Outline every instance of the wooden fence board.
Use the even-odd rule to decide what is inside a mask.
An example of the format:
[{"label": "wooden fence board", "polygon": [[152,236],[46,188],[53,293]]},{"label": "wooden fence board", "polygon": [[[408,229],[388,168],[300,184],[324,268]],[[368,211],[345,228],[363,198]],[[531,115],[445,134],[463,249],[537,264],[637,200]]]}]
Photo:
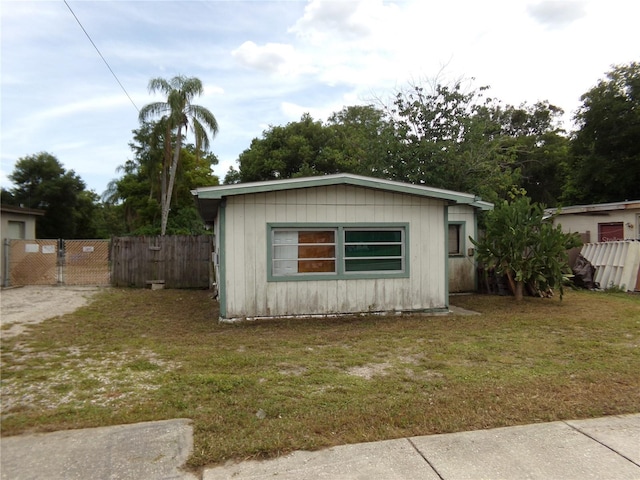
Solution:
[{"label": "wooden fence board", "polygon": [[211,256],[213,249],[213,237],[208,235],[190,236],[176,236],[167,236],[114,237],[111,242],[111,250],[112,270],[111,275],[112,285],[145,288],[148,282],[164,282],[165,288],[210,288],[212,280],[210,276],[211,266]]}]

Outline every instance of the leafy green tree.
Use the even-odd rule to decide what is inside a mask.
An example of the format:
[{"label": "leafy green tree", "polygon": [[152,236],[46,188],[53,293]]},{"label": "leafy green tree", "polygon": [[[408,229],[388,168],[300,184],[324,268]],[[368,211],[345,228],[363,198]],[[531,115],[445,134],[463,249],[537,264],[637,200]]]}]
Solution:
[{"label": "leafy green tree", "polygon": [[[153,118],[161,117],[161,123],[164,127],[164,141],[168,142],[170,132],[174,134],[174,142],[171,149],[164,143],[162,175],[163,185],[160,197],[161,213],[161,236],[166,232],[168,219],[184,136],[190,127],[195,137],[195,150],[198,155],[201,150],[208,150],[210,142],[207,130],[214,136],[218,133],[218,124],[214,115],[207,108],[191,103],[194,98],[204,93],[202,82],[198,78],[192,77],[176,76],[168,81],[162,78],[152,78],[149,83],[149,91],[153,93],[159,92],[167,96],[167,102],[154,102],[143,107],[140,112],[139,117],[141,121],[147,121]],[[164,187],[165,173],[168,169],[168,178]]]},{"label": "leafy green tree", "polygon": [[514,294],[516,301],[522,301],[525,285],[533,292],[545,292],[553,288],[559,288],[561,299],[563,294],[563,283],[570,273],[567,250],[581,244],[578,234],[564,234],[560,225],[554,227],[550,219],[545,219],[544,207],[531,201],[528,197],[518,196],[510,202],[506,201],[497,204],[494,210],[487,213],[485,221],[485,236],[480,240],[471,239],[477,250],[477,260],[490,269],[494,269],[497,274],[506,276],[511,290]]},{"label": "leafy green tree", "polygon": [[386,119],[384,112],[370,106],[351,106],[331,115],[326,123],[315,120],[308,114],[304,114],[298,122],[291,122],[284,126],[272,126],[262,134],[262,138],[257,138],[252,141],[250,147],[239,156],[239,170],[231,167],[225,178],[225,183],[233,183],[338,173],[354,173],[383,177],[387,176],[386,170],[390,157],[397,150],[393,124]]},{"label": "leafy green tree", "polygon": [[386,115],[384,111],[371,105],[349,106],[330,116],[325,127],[330,130],[329,139],[329,144],[336,157],[336,163],[341,171],[377,177],[389,177],[388,166],[393,162],[401,146],[395,132],[395,127],[393,123]]},{"label": "leafy green tree", "polygon": [[495,101],[490,98],[483,99],[486,86],[477,91],[463,92],[460,82],[450,86],[438,84],[430,88],[416,85],[397,93],[392,107],[388,108],[389,115],[394,119],[400,143],[406,147],[400,150],[388,169],[389,176],[397,180],[460,191],[476,193],[491,201],[505,195],[519,181],[512,152],[505,150],[499,141],[501,134],[500,125],[493,116]]},{"label": "leafy green tree", "polygon": [[570,175],[564,189],[563,203],[598,203],[640,199],[640,62],[632,62],[628,64],[614,66],[611,71],[592,88],[581,97],[582,104],[574,117],[578,127],[572,143],[573,158],[571,164]]},{"label": "leafy green tree", "polygon": [[72,170],[67,171],[55,156],[45,152],[19,158],[9,178],[15,186],[3,199],[24,207],[45,210],[45,215],[36,219],[36,233],[39,238],[61,238],[72,239],[93,238],[97,236],[95,225],[91,219],[96,208],[97,196],[92,192],[87,192],[85,182]]},{"label": "leafy green tree", "polygon": [[519,185],[526,190],[528,196],[535,202],[555,206],[561,195],[565,178],[570,148],[570,140],[561,127],[560,117],[565,113],[559,108],[546,102],[539,102],[532,106],[523,104],[518,107],[510,106],[503,107],[499,105],[494,108],[492,115],[500,129],[500,137],[498,141],[503,151],[508,152],[513,156],[514,167],[519,171],[520,177]]},{"label": "leafy green tree", "polygon": [[[120,233],[157,235],[161,232],[161,198],[164,182],[163,161],[165,146],[169,142],[165,140],[166,130],[161,122],[144,122],[139,129],[133,130],[133,141],[129,144],[135,156],[118,169],[123,175],[110,183],[104,196],[106,213],[121,218],[121,224],[111,223]],[[216,185],[219,181],[212,171],[212,166],[218,163],[218,159],[211,153],[198,153],[194,145],[186,144],[181,150],[171,201],[172,216],[168,220],[164,233],[175,234],[195,234],[204,232],[202,223],[197,216],[197,212],[190,192],[194,188],[205,185]]]},{"label": "leafy green tree", "polygon": [[225,183],[260,181],[330,173],[335,173],[339,171],[334,153],[327,149],[329,142],[329,134],[320,121],[316,121],[308,114],[304,114],[298,122],[291,122],[284,126],[272,126],[264,132],[262,138],[256,138],[252,140],[250,147],[241,153],[238,160],[240,170],[230,169],[225,179]]}]

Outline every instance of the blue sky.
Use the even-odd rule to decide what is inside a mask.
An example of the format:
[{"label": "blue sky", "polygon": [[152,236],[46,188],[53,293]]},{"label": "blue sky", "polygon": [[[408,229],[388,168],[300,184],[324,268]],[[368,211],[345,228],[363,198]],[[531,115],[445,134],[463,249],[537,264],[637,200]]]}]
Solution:
[{"label": "blue sky", "polygon": [[579,97],[603,77],[612,65],[640,60],[639,2],[628,0],[383,0],[127,1],[66,0],[130,96],[129,100],[63,1],[4,0],[0,3],[1,35],[1,104],[0,183],[10,189],[8,178],[18,158],[44,151],[54,154],[67,169],[73,169],[95,193],[102,194],[109,181],[117,177],[117,167],[133,156],[127,144],[133,139],[131,131],[139,126],[137,109],[157,99],[146,90],[151,77],[196,76],[205,84],[205,94],[195,101],[215,113],[221,130],[210,146],[221,162],[214,172],[222,178],[244,149],[268,127],[298,120],[305,111],[320,121],[346,106],[388,99],[397,89],[438,78],[443,83],[470,78],[470,88],[489,85],[491,95],[511,105],[547,100],[565,110],[567,121],[580,104]]}]

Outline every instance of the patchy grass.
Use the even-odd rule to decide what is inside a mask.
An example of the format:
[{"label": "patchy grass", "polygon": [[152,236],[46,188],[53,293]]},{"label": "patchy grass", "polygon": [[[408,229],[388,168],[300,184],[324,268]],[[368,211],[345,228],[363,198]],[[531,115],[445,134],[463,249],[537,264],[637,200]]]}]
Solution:
[{"label": "patchy grass", "polygon": [[208,291],[195,291],[111,289],[99,294],[93,303],[71,314],[34,325],[27,334],[2,341],[2,433],[6,435],[184,417],[194,419],[195,447],[189,464],[193,467],[234,459],[272,457],[297,449],[313,449],[339,444],[574,418],[640,412],[640,296],[569,291],[564,300],[527,298],[519,305],[512,298],[478,295],[453,297],[453,304],[482,313],[476,316],[372,316],[317,319],[286,319],[230,324],[218,324],[216,306]]}]

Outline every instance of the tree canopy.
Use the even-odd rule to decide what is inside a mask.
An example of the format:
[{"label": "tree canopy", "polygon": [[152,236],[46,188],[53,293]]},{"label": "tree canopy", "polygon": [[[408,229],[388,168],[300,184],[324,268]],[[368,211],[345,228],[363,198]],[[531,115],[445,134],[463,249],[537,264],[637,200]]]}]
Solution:
[{"label": "tree canopy", "polygon": [[632,62],[625,65],[614,66],[611,71],[592,88],[581,97],[582,104],[574,116],[578,127],[571,144],[572,158],[568,179],[564,189],[563,200],[564,204],[579,203],[598,203],[640,199],[640,63]]},{"label": "tree canopy", "polygon": [[86,190],[85,182],[72,170],[67,171],[56,157],[46,151],[18,159],[12,173],[8,176],[15,186],[12,190],[3,190],[3,203],[45,210],[45,215],[36,219],[36,235],[40,238],[55,239],[60,238],[94,238],[98,236],[98,228],[93,218],[96,208],[97,194]]},{"label": "tree canopy", "polygon": [[496,100],[485,96],[487,88],[464,92],[461,83],[450,86],[439,85],[423,87],[415,85],[396,93],[391,105],[376,107],[372,105],[346,107],[330,116],[324,123],[305,113],[299,121],[282,126],[272,126],[259,138],[255,138],[239,158],[239,169],[230,168],[224,183],[244,182],[343,172],[354,173],[478,194],[491,202],[504,197],[511,188],[525,185],[531,188],[533,198],[554,205],[562,183],[561,178],[566,160],[568,141],[558,126],[561,110],[547,102],[540,102],[533,106],[503,106]]},{"label": "tree canopy", "polygon": [[[133,140],[129,145],[134,154],[133,158],[126,161],[119,169],[123,176],[112,181],[104,195],[105,204],[117,212],[117,216],[124,222],[124,233],[149,234],[159,234],[161,230],[163,183],[166,179],[162,173],[167,132],[162,121],[156,122],[143,122],[138,129],[133,130]],[[216,156],[209,152],[198,154],[193,143],[182,146],[180,153],[180,160],[176,169],[174,185],[171,201],[172,214],[168,219],[164,233],[177,234],[195,234],[204,232],[204,227],[198,216],[190,191],[198,186],[219,184],[211,168],[219,162]]]},{"label": "tree canopy", "polygon": [[[512,189],[525,190],[532,204],[542,203],[550,206],[640,199],[640,62],[614,66],[595,86],[581,96],[582,104],[575,114],[576,130],[568,133],[561,128],[562,110],[545,100],[534,104],[506,105],[489,95],[488,87],[472,88],[459,82],[447,85],[430,82],[410,85],[393,92],[387,105],[379,100],[368,105],[346,106],[323,121],[304,113],[298,121],[269,127],[239,155],[237,169],[232,167],[225,177],[225,184],[347,172],[478,194],[484,199],[501,205]],[[127,234],[201,233],[203,229],[189,191],[195,188],[219,183],[211,168],[219,161],[208,149],[219,128],[213,113],[192,101],[204,92],[200,79],[178,75],[169,80],[154,78],[149,83],[150,91],[165,94],[166,101],[150,103],[140,111],[140,127],[132,132],[132,159],[125,160],[101,200],[73,170],[67,171],[54,155],[44,152],[19,158],[10,177],[15,188],[1,190],[3,203],[43,209],[48,213],[37,224],[39,238],[83,238]],[[194,143],[186,142],[187,132],[192,131]]]}]

